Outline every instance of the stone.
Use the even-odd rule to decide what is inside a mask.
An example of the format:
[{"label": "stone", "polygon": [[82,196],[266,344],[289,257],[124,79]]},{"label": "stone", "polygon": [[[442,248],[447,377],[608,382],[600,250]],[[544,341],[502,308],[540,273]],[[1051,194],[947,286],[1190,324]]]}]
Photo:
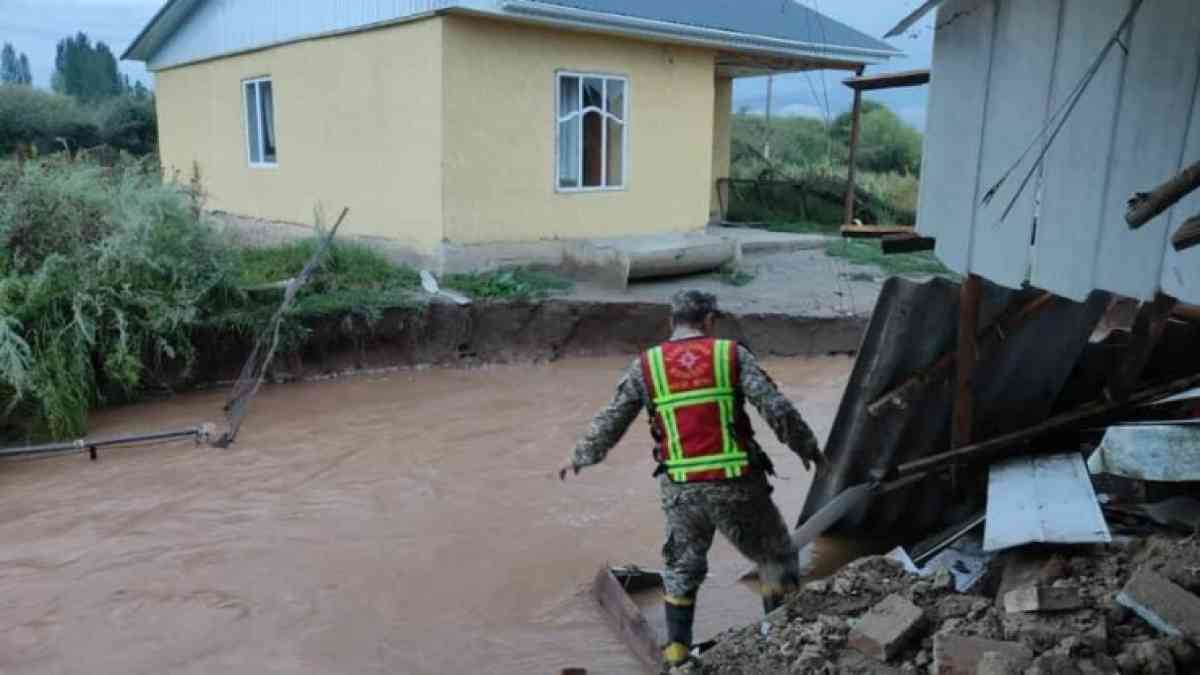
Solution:
[{"label": "stone", "polygon": [[1133,611],[1159,631],[1173,637],[1184,637],[1195,643],[1200,641],[1200,598],[1147,568],[1143,567],[1129,581],[1117,597],[1117,602]]},{"label": "stone", "polygon": [[975,671],[976,675],[1021,675],[1023,670],[1018,660],[1015,659],[1010,656],[1000,652],[987,652],[982,655]]},{"label": "stone", "polygon": [[1066,562],[1060,557],[1049,555],[1036,548],[1019,548],[1002,552],[1002,565],[1001,580],[996,597],[998,605],[1003,605],[1003,598],[1011,590],[1030,585],[1051,585],[1055,581],[1067,576]]},{"label": "stone", "polygon": [[1040,657],[1025,671],[1026,675],[1084,675],[1074,660],[1069,657],[1059,654],[1045,654]]},{"label": "stone", "polygon": [[1011,660],[1016,668],[1023,669],[1033,660],[1033,652],[1022,644],[955,635],[939,634],[934,637],[933,654],[933,667],[931,671],[934,675],[974,675],[984,655],[990,653],[1000,654],[1000,658]]},{"label": "stone", "polygon": [[1174,675],[1178,672],[1175,665],[1175,660],[1169,645],[1163,641],[1150,640],[1126,644],[1121,654],[1117,657],[1116,662],[1121,673],[1127,673],[1151,675]]},{"label": "stone", "polygon": [[940,621],[967,616],[970,612],[973,604],[973,597],[954,594],[946,596],[939,601],[936,606],[936,617]]},{"label": "stone", "polygon": [[865,614],[850,633],[847,645],[863,654],[883,662],[888,661],[894,656],[920,631],[924,623],[924,611],[899,595],[893,594],[886,597]]},{"label": "stone", "polygon": [[1065,586],[1057,586],[1029,585],[1012,590],[1004,595],[1004,610],[1009,613],[1032,612],[1048,612],[1067,611],[1079,608],[1083,604],[1077,588]]}]

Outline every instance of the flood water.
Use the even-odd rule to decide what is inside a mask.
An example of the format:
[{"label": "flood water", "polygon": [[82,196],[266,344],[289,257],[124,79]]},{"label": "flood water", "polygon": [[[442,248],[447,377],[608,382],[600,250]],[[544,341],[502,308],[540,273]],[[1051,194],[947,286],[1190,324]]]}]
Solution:
[{"label": "flood water", "polygon": [[[498,366],[475,370],[435,369],[263,388],[233,449],[219,450],[182,443],[102,451],[99,463],[80,455],[0,463],[0,673],[541,673],[574,666],[596,673],[637,672],[637,664],[610,630],[588,592],[591,579],[603,562],[658,568],[663,524],[656,496],[644,417],[603,464],[563,483],[554,474],[592,414],[607,401],[627,358],[600,358],[531,366]],[[850,358],[768,360],[766,366],[824,439],[851,367]],[[761,616],[760,600],[735,580],[747,564],[719,537],[698,606],[698,640]],[[94,419],[95,436],[167,429],[218,420],[224,392],[213,391],[103,412]],[[777,466],[776,499],[789,523],[798,516],[809,480],[800,463],[755,417],[760,437]]]}]

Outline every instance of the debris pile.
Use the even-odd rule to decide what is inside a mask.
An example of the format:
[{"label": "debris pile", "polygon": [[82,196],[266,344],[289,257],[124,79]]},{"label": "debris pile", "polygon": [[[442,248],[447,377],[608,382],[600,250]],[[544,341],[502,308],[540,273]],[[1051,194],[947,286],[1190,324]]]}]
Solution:
[{"label": "debris pile", "polygon": [[724,675],[743,673],[933,673],[938,675],[1011,674],[1065,675],[1079,673],[1163,674],[1200,672],[1200,541],[1158,534],[1145,540],[1118,536],[1113,543],[1084,546],[1010,549],[993,560],[988,573],[963,594],[956,590],[954,576],[945,568],[924,577],[906,570],[901,562],[883,556],[854,562],[830,578],[811,582],[761,624],[724,632],[703,658],[703,672]]}]

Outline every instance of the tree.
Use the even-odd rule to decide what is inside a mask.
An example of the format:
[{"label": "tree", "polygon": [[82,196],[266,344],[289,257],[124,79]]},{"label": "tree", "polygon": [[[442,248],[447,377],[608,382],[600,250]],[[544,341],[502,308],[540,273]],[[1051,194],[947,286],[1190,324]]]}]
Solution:
[{"label": "tree", "polygon": [[[902,120],[886,106],[872,101],[864,101],[861,108],[860,132],[857,162],[859,167],[871,171],[916,174],[920,168],[922,141],[921,134]],[[848,143],[852,121],[851,113],[844,113],[835,120],[832,132],[835,138],[844,143]]]},{"label": "tree", "polygon": [[93,44],[85,33],[81,32],[75,36],[66,38],[58,42],[52,86],[56,91],[90,102],[105,99],[122,93],[124,84],[118,72],[116,58],[104,41]]},{"label": "tree", "polygon": [[0,84],[30,85],[32,81],[27,56],[23,53],[18,54],[12,44],[6,42],[0,52]]}]

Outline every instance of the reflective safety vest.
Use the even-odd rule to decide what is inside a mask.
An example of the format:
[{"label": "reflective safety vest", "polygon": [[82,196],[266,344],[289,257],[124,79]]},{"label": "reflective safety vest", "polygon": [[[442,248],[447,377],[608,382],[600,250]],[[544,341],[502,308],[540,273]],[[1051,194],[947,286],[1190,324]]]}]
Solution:
[{"label": "reflective safety vest", "polygon": [[748,419],[745,415],[739,390],[737,347],[733,341],[706,338],[696,338],[669,342],[645,352],[641,359],[643,375],[652,400],[652,429],[656,441],[655,458],[674,482],[712,481],[737,478],[747,474],[751,468],[748,451],[739,440],[752,438]]}]

